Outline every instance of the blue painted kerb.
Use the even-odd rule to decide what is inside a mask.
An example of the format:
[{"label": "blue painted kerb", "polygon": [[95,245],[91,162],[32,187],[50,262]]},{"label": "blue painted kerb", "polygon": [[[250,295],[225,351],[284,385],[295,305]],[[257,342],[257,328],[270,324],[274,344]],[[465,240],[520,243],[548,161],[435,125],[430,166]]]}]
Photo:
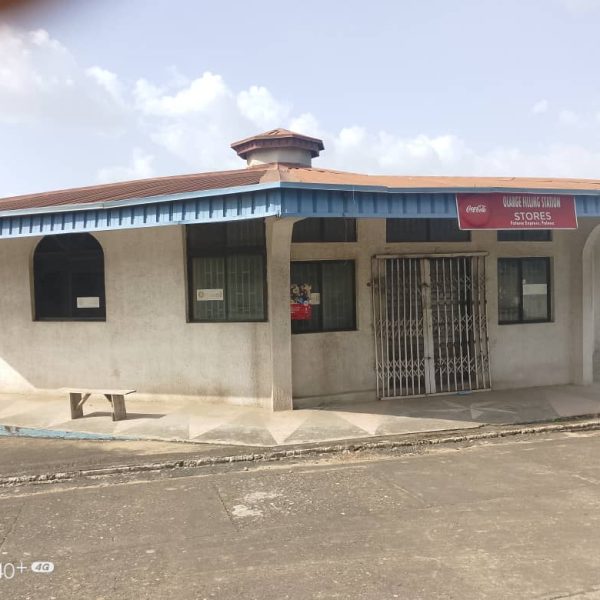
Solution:
[{"label": "blue painted kerb", "polygon": [[60,430],[4,425],[0,425],[0,437],[20,437],[43,438],[65,439],[88,440],[140,440],[141,438],[133,436],[73,431]]}]

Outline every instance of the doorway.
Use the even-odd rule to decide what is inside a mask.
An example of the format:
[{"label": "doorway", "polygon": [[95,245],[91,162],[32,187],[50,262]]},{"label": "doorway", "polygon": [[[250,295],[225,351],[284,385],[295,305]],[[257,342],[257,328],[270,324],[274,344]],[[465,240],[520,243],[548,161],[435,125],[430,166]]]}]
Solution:
[{"label": "doorway", "polygon": [[372,278],[376,365],[378,398],[383,399],[491,389],[485,289],[485,253],[456,255],[404,256],[380,255],[372,259]]}]

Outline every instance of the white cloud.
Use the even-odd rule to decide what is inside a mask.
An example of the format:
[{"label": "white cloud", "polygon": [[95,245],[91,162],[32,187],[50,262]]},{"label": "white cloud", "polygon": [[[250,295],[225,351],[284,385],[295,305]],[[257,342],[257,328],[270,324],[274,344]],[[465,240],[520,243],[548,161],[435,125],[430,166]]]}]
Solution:
[{"label": "white cloud", "polygon": [[[3,27],[0,32],[0,134],[15,130],[15,124],[28,123],[38,134],[39,143],[27,159],[38,178],[21,184],[35,186],[22,192],[44,189],[45,153],[50,152],[57,139],[55,131],[48,132],[44,127],[46,123],[74,130],[80,142],[73,144],[72,153],[84,167],[70,170],[73,179],[64,181],[64,186],[84,185],[94,179],[104,182],[184,172],[241,168],[243,163],[229,147],[231,142],[264,130],[280,126],[323,139],[325,146],[323,156],[315,161],[315,166],[372,173],[405,174],[597,177],[600,170],[600,154],[589,135],[581,135],[581,143],[558,143],[527,150],[520,147],[489,143],[478,148],[452,130],[428,132],[408,136],[389,130],[373,131],[357,122],[332,130],[322,125],[313,113],[295,109],[284,99],[277,98],[266,86],[254,85],[244,90],[234,90],[217,74],[207,71],[196,78],[187,78],[175,70],[163,79],[128,81],[99,65],[81,67],[68,49],[44,31],[25,32]],[[583,117],[566,108],[558,114],[559,123],[570,126],[584,124]],[[119,137],[103,138],[104,154],[97,150],[96,138],[89,135],[112,130],[121,132]],[[135,148],[128,162],[121,164],[106,156],[121,155],[124,148]],[[550,101],[541,98],[531,109],[535,115],[548,111]],[[20,183],[6,179],[0,183],[18,189]],[[573,126],[568,135],[576,135],[584,129]]]},{"label": "white cloud", "polygon": [[138,80],[135,86],[134,95],[137,108],[144,114],[168,117],[179,117],[190,114],[205,112],[211,109],[216,103],[225,101],[232,96],[219,75],[215,75],[210,72],[206,72],[199,78],[195,79],[174,94],[169,95],[161,88],[143,79]]},{"label": "white cloud", "polygon": [[559,121],[561,124],[569,126],[580,125],[582,121],[581,117],[573,111],[568,109],[562,109],[559,114]]},{"label": "white cloud", "polygon": [[277,101],[268,89],[262,86],[251,86],[248,90],[244,90],[239,93],[237,97],[237,106],[242,116],[248,119],[258,126],[267,129],[275,128],[281,124],[287,117],[289,113],[289,107]]},{"label": "white cloud", "polygon": [[293,131],[306,135],[316,137],[322,137],[323,135],[318,121],[312,113],[303,113],[296,117],[292,118],[289,123],[288,128]]},{"label": "white cloud", "polygon": [[559,0],[559,3],[563,5],[570,12],[574,14],[586,14],[600,9],[600,0]]},{"label": "white cloud", "polygon": [[112,98],[121,103],[123,102],[123,87],[116,74],[106,69],[97,66],[93,66],[85,70],[86,75],[92,78],[94,81],[108,92]]},{"label": "white cloud", "polygon": [[542,114],[547,112],[549,107],[549,103],[547,99],[544,99],[540,100],[534,104],[531,110],[533,114]]},{"label": "white cloud", "polygon": [[107,87],[106,75],[103,84],[98,77],[99,71],[93,70],[94,76],[81,69],[74,58],[65,47],[43,30],[21,32],[0,24],[0,122],[11,123],[46,121],[65,127],[83,127],[93,129],[109,129],[122,125],[123,117],[122,107],[116,105]]},{"label": "white cloud", "polygon": [[100,183],[106,183],[118,181],[122,181],[152,177],[154,173],[152,166],[154,160],[154,156],[144,153],[140,148],[134,148],[129,166],[110,166],[99,169],[97,175],[97,181]]}]

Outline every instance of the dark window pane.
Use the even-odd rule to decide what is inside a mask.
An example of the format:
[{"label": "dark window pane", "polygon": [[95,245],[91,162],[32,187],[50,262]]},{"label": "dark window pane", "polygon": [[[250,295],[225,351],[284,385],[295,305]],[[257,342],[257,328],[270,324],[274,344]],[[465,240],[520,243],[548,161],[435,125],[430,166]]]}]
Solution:
[{"label": "dark window pane", "polygon": [[550,320],[550,262],[548,258],[498,259],[498,307],[500,323],[523,323]]},{"label": "dark window pane", "polygon": [[298,333],[316,331],[322,330],[322,306],[321,271],[319,263],[313,262],[292,262],[290,269],[291,291],[290,297],[295,297],[305,290],[309,290],[311,294],[311,319],[307,320],[292,320],[292,329],[293,333]]},{"label": "dark window pane", "polygon": [[394,219],[386,219],[386,238],[387,242],[423,242],[428,241],[427,219]]},{"label": "dark window pane", "polygon": [[34,287],[36,319],[59,319],[70,320],[105,319],[104,263],[103,252],[97,240],[89,234],[66,234],[55,236],[47,236],[40,241],[34,255]]},{"label": "dark window pane", "polygon": [[293,227],[292,240],[293,243],[315,243],[321,241],[321,220],[316,218],[309,218],[296,222]]},{"label": "dark window pane", "polygon": [[354,279],[354,263],[350,261],[322,263],[322,292],[321,297],[323,317],[323,330],[331,330],[353,329],[354,325],[354,304],[355,300]]},{"label": "dark window pane", "polygon": [[429,241],[450,242],[463,242],[470,241],[470,231],[462,230],[459,229],[457,219],[429,219]]},{"label": "dark window pane", "polygon": [[229,248],[258,247],[264,246],[265,240],[264,223],[262,219],[236,221],[227,223],[226,231],[227,237],[227,245]]},{"label": "dark window pane", "polygon": [[243,248],[261,248],[265,243],[264,221],[260,219],[245,220],[222,223],[196,224],[187,227],[187,246],[189,254],[196,255],[221,252],[226,248],[233,250]]},{"label": "dark window pane", "polygon": [[463,231],[459,229],[457,219],[450,219],[446,218],[436,219],[398,219],[394,218],[386,220],[386,238],[387,242],[466,242],[470,241],[470,231]]},{"label": "dark window pane", "polygon": [[497,232],[497,241],[552,241],[552,234],[551,230],[540,230],[502,230]]},{"label": "dark window pane", "polygon": [[548,260],[544,258],[539,259],[526,259],[522,261],[522,283],[523,305],[523,321],[535,321],[546,320],[549,318],[548,269]]},{"label": "dark window pane", "polygon": [[517,260],[503,259],[498,259],[498,313],[500,322],[518,322],[520,319],[520,296],[519,263]]},{"label": "dark window pane", "polygon": [[310,298],[312,314],[310,320],[292,320],[292,333],[300,333],[322,331],[351,330],[355,328],[355,306],[354,261],[320,261],[316,262],[291,262],[291,297],[303,296],[304,291],[310,290]]},{"label": "dark window pane", "polygon": [[36,269],[35,284],[36,310],[37,318],[65,318],[71,316],[71,298],[68,273],[67,271],[55,270],[48,269],[43,271],[40,268]]},{"label": "dark window pane", "polygon": [[187,245],[188,251],[194,255],[205,251],[209,249],[223,248],[226,244],[226,234],[225,223],[214,223],[209,224],[197,224],[186,227],[187,235]]},{"label": "dark window pane", "polygon": [[227,257],[227,277],[226,298],[228,313],[228,320],[235,321],[254,321],[264,319],[264,257],[260,255],[236,255]]},{"label": "dark window pane", "polygon": [[294,224],[292,239],[293,243],[346,242],[355,242],[357,238],[356,233],[356,219],[352,218],[346,218],[329,217],[325,218],[306,218]]},{"label": "dark window pane", "polygon": [[221,257],[204,257],[192,259],[192,298],[193,316],[194,320],[211,321],[221,321],[226,319],[226,311],[224,290],[225,286],[225,259]]},{"label": "dark window pane", "polygon": [[356,220],[352,218],[323,218],[323,242],[355,242],[357,238],[356,235]]}]

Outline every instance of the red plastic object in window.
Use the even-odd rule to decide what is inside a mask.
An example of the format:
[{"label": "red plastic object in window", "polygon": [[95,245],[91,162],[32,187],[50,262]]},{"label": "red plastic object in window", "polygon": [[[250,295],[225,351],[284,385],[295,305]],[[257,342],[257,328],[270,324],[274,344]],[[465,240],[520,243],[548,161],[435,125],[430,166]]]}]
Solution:
[{"label": "red plastic object in window", "polygon": [[291,313],[291,320],[310,320],[312,317],[312,307],[310,304],[290,303]]}]

